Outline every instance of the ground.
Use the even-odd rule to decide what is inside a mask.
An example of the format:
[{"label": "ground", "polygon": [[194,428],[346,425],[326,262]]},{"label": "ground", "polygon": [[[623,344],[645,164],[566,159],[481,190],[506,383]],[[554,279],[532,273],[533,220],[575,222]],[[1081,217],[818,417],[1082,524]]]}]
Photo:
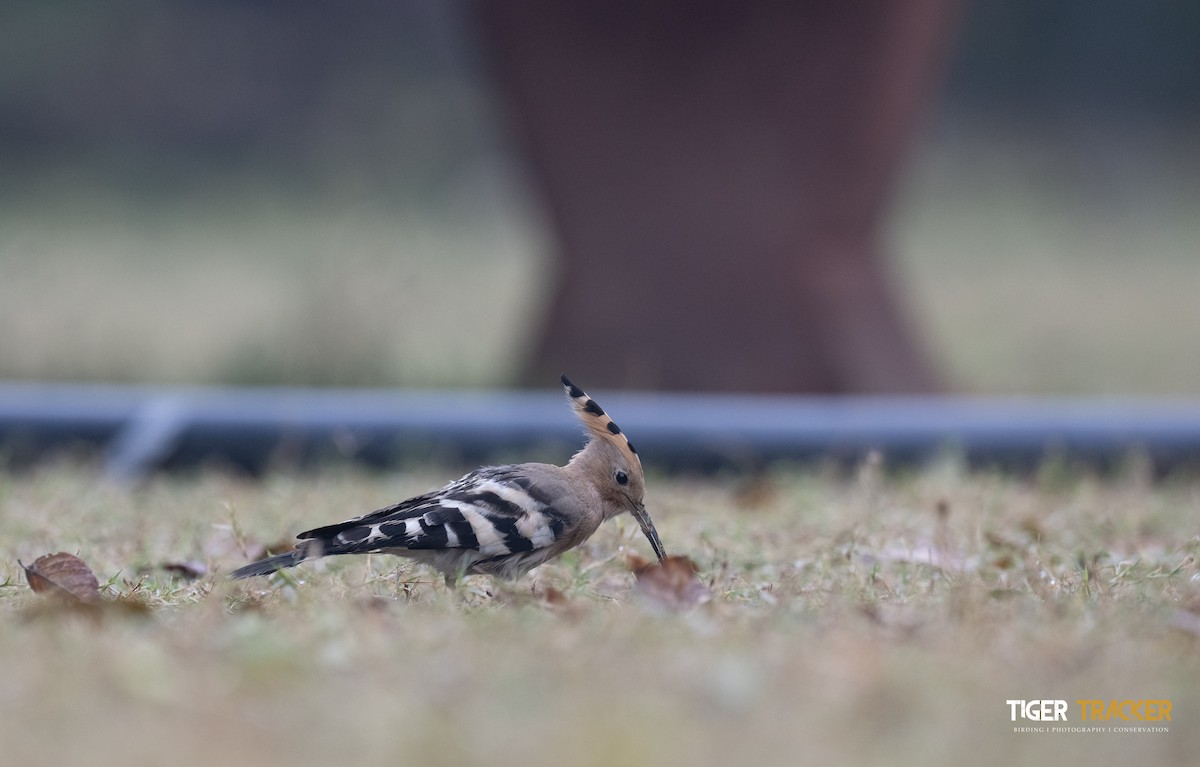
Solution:
[{"label": "ground", "polygon": [[[918,471],[893,472],[873,461],[853,472],[782,466],[757,479],[650,476],[648,502],[669,551],[694,558],[712,599],[678,613],[659,610],[636,593],[629,556],[650,554],[632,519],[609,522],[586,546],[510,585],[472,577],[454,594],[430,571],[387,556],[340,558],[291,570],[290,577],[231,583],[220,574],[244,560],[243,550],[431,488],[455,474],[440,466],[384,475],[333,467],[248,482],[217,472],[161,478],[139,488],[112,487],[85,466],[57,466],[5,477],[0,485],[1,668],[5,668],[0,739],[11,764],[291,764],[356,763],[538,765],[855,763],[860,764],[1185,763],[1200,750],[1200,566],[1197,562],[1200,480],[1180,476],[1152,484],[1137,459],[1108,479],[1053,463],[1031,478],[964,469],[951,456]],[[1172,721],[1118,723],[1169,728],[1167,733],[1014,733],[1007,699],[1067,699],[1071,725],[1079,725],[1078,699],[1171,700]],[[59,550],[78,554],[95,570],[106,593],[106,610],[62,610],[27,588],[18,562]],[[195,580],[160,566],[196,560],[210,571]]]}]

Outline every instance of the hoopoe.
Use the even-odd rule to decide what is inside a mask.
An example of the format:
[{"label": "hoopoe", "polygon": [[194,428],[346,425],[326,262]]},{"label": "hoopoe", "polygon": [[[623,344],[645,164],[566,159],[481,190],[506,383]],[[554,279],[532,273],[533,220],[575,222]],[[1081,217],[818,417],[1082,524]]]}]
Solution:
[{"label": "hoopoe", "polygon": [[231,574],[234,579],[263,575],[316,558],[333,555],[384,552],[412,558],[440,570],[449,586],[464,574],[487,574],[512,579],[586,541],[604,521],[628,511],[633,515],[660,561],[666,556],[657,532],[644,506],[644,476],[638,454],[626,436],[598,404],[564,375],[561,380],[574,410],[589,434],[587,444],[564,466],[530,463],[479,468],[442,488],[347,521],[302,532],[295,550],[244,566]]}]

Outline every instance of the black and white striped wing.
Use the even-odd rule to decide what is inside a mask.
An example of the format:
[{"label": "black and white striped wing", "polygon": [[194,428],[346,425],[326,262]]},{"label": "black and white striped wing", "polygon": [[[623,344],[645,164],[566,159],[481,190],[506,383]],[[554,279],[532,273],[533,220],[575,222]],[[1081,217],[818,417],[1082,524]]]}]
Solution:
[{"label": "black and white striped wing", "polygon": [[415,552],[432,552],[456,549],[479,553],[470,559],[479,561],[548,548],[564,535],[568,520],[550,495],[540,489],[534,480],[512,467],[493,467],[478,470],[436,492],[417,497],[349,521],[300,533],[298,538],[317,541],[322,555],[329,555],[403,549]]}]

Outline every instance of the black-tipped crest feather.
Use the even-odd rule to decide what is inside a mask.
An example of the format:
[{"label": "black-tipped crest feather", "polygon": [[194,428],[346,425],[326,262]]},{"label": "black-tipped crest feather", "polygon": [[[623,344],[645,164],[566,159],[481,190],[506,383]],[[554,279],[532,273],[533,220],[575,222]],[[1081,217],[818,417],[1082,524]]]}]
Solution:
[{"label": "black-tipped crest feather", "polygon": [[640,465],[640,461],[635,448],[619,427],[598,403],[577,386],[564,374],[561,378],[562,383],[577,415],[583,423],[590,435],[627,450],[633,459]]}]

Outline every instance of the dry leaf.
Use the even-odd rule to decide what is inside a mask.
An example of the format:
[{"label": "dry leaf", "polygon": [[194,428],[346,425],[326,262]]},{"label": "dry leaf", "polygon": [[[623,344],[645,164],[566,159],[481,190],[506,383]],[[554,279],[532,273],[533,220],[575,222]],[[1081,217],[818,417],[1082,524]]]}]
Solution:
[{"label": "dry leaf", "polygon": [[18,560],[18,564],[25,570],[27,582],[34,592],[54,595],[66,599],[90,604],[100,601],[99,585],[97,578],[88,566],[79,558],[69,553],[61,552],[42,556],[27,567]]},{"label": "dry leaf", "polygon": [[668,556],[659,563],[651,564],[634,555],[630,563],[636,578],[636,592],[650,606],[669,611],[679,611],[708,601],[712,597],[709,588],[697,578],[698,566],[687,556]]}]

